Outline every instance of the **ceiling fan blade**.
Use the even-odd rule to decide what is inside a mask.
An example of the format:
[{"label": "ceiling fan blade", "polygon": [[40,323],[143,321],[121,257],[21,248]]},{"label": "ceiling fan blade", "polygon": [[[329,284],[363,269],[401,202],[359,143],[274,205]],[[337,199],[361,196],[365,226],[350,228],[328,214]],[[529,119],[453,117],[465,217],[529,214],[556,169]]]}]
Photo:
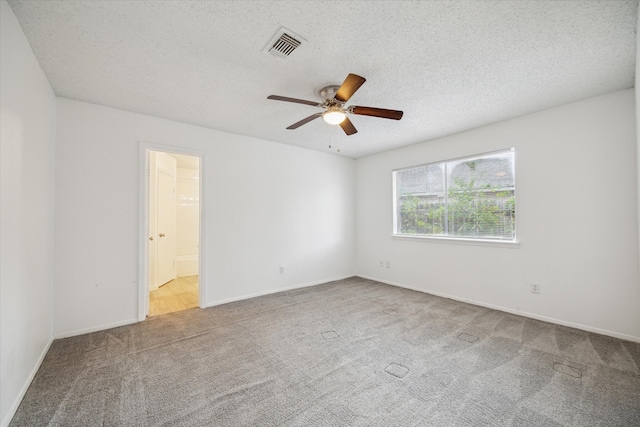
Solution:
[{"label": "ceiling fan blade", "polygon": [[342,102],[346,102],[360,87],[366,80],[366,79],[360,76],[353,74],[349,74],[340,87],[337,92],[334,98]]},{"label": "ceiling fan blade", "polygon": [[340,124],[340,126],[348,136],[357,133],[357,130],[349,119],[349,118],[345,117],[345,118]]},{"label": "ceiling fan blade", "polygon": [[275,95],[271,95],[266,98],[268,99],[296,103],[303,104],[313,106],[322,106],[322,104],[314,101],[309,101],[300,99],[281,96]]},{"label": "ceiling fan blade", "polygon": [[391,110],[378,108],[358,106],[353,106],[348,109],[351,113],[358,115],[363,115],[396,120],[400,120],[403,115],[403,111]]},{"label": "ceiling fan blade", "polygon": [[322,111],[318,113],[314,114],[303,119],[293,124],[286,128],[287,129],[291,130],[296,129],[301,126],[317,118],[322,116]]}]

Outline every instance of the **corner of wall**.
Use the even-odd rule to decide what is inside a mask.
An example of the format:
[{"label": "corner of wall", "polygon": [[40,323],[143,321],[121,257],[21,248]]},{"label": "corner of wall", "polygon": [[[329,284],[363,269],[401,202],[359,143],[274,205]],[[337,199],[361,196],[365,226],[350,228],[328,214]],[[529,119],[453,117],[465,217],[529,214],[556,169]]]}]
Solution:
[{"label": "corner of wall", "polygon": [[1,247],[2,271],[0,309],[1,318],[0,351],[1,366],[0,399],[0,419],[5,426],[9,423],[43,360],[53,340],[54,242],[56,101],[54,92],[9,4],[3,0],[0,3],[0,39],[2,58],[0,65],[1,106],[0,110],[1,172]]},{"label": "corner of wall", "polygon": [[[638,66],[640,63],[640,33],[637,28],[640,28],[640,7],[638,10],[638,16],[636,28],[636,59],[635,82],[634,86],[635,92],[636,125],[636,144],[637,166],[636,170],[637,180],[637,189],[638,193],[637,204],[638,230],[638,245],[640,249],[640,92],[637,87],[638,82],[640,82],[640,70]],[[640,272],[640,257],[639,255],[638,268]]]}]

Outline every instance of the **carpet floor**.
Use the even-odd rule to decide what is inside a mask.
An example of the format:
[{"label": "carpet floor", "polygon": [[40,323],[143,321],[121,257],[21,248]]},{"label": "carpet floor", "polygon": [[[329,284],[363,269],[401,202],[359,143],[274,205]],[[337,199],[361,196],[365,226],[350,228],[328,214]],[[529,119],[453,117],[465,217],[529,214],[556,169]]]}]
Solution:
[{"label": "carpet floor", "polygon": [[194,309],[151,318],[136,324],[54,341],[10,426],[474,426],[640,426],[640,344],[573,329],[354,277],[344,280],[202,309]]}]

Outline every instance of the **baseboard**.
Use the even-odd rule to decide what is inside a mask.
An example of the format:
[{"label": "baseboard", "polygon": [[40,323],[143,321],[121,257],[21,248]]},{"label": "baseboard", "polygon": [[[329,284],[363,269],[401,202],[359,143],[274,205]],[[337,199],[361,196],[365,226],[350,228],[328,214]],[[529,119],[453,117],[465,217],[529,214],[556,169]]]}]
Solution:
[{"label": "baseboard", "polygon": [[[200,307],[203,308],[221,305],[227,303],[256,297],[276,293],[320,284],[344,279],[355,276],[351,274],[334,278],[330,278],[312,282],[274,289],[263,292],[245,295],[237,297],[211,302],[207,302],[205,307]],[[59,339],[101,331],[140,322],[137,318],[104,325],[78,330],[59,333],[54,336],[54,339]]]},{"label": "baseboard", "polygon": [[549,317],[538,315],[534,313],[520,311],[479,301],[464,298],[444,293],[425,290],[395,282],[368,276],[362,275],[358,275],[358,277],[383,283],[390,285],[445,298],[467,303],[504,312],[556,324],[595,333],[634,342],[640,343],[640,337],[629,335],[571,322]]},{"label": "baseboard", "polygon": [[94,327],[78,330],[60,333],[55,335],[55,339],[65,338],[73,336],[81,335],[89,333],[101,331],[117,327],[124,326],[138,322],[138,319],[136,318],[110,324],[102,325]]},{"label": "baseboard", "polygon": [[322,284],[335,281],[341,280],[356,276],[353,274],[349,274],[351,275],[347,275],[334,278],[330,278],[302,284],[279,288],[257,293],[247,294],[242,296],[224,299],[207,303],[207,307],[211,307],[226,304],[232,302],[238,301],[286,291],[291,290]]},{"label": "baseboard", "polygon": [[181,256],[177,256],[175,260],[176,270],[177,277],[181,277],[188,276],[197,275],[199,271],[198,255]]},{"label": "baseboard", "polygon": [[1,427],[7,427],[11,421],[15,414],[26,393],[42,363],[54,340],[53,336],[44,348],[35,365],[17,396],[14,401],[9,410],[2,421]]}]

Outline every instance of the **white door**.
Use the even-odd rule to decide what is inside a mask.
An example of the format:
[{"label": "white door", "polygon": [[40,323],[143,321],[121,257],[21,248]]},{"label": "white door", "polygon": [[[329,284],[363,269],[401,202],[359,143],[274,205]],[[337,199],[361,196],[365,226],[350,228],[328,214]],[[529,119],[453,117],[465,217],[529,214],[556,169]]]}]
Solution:
[{"label": "white door", "polygon": [[157,237],[156,235],[157,249],[156,267],[157,271],[156,278],[158,286],[166,283],[172,280],[176,277],[176,268],[175,264],[176,254],[176,182],[175,171],[173,175],[163,169],[158,169],[157,194]]},{"label": "white door", "polygon": [[[149,315],[149,292],[155,290],[160,285],[176,277],[182,260],[179,255],[183,249],[178,251],[178,242],[182,243],[177,234],[181,229],[178,222],[180,215],[179,206],[180,202],[177,183],[178,163],[176,157],[165,152],[156,151],[157,147],[152,144],[141,142],[140,171],[140,183],[141,211],[148,214],[140,216],[140,259],[138,321],[144,320]],[[206,288],[201,284],[206,283],[206,269],[201,268],[201,260],[206,259],[205,253],[206,239],[204,239],[206,224],[201,220],[206,204],[200,195],[205,193],[205,186],[203,162],[204,155],[200,155],[194,166],[180,166],[189,169],[199,169],[196,177],[198,184],[197,193],[192,196],[198,205],[198,233],[196,241],[197,250],[198,298],[199,305],[203,307],[206,300]],[[161,185],[172,190],[161,191],[162,197],[158,195],[158,187],[160,179],[165,184]],[[175,216],[175,220],[167,220],[167,214]],[[158,204],[170,206],[166,208],[159,208]],[[175,146],[176,152],[180,152],[180,148]],[[158,279],[159,274],[164,278]],[[158,236],[162,233],[163,237]]]}]

